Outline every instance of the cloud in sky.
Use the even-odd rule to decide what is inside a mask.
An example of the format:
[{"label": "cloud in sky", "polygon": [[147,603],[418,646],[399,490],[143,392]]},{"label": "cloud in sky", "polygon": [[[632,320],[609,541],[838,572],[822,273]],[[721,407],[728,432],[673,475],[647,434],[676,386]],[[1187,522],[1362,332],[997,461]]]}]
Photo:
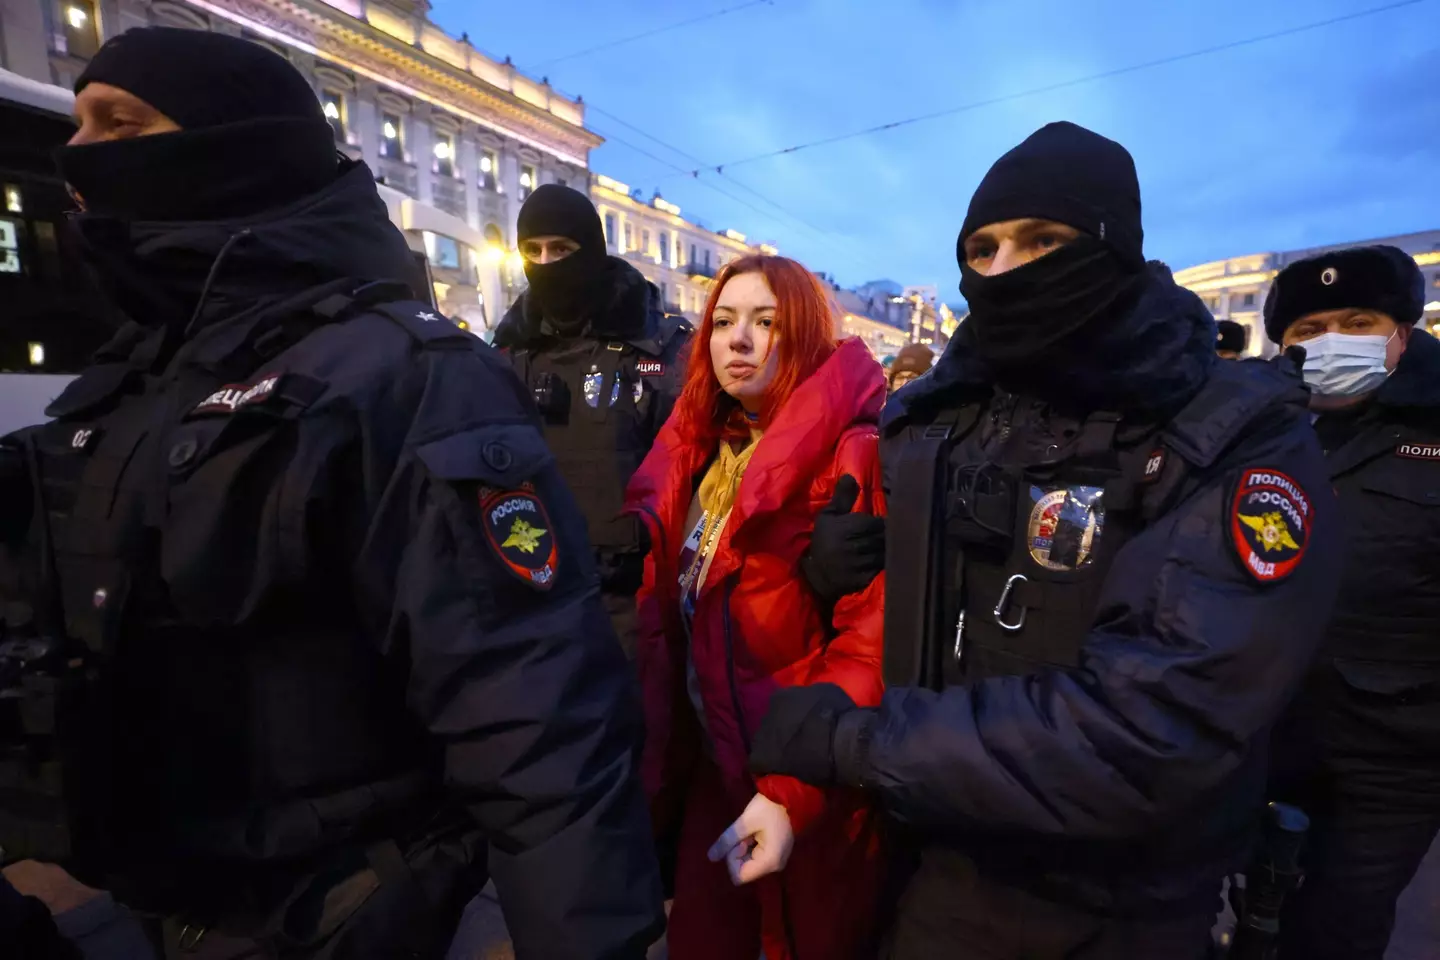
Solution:
[{"label": "cloud in sky", "polygon": [[[993,159],[1047,121],[1067,118],[1120,141],[1134,153],[1142,184],[1148,254],[1178,267],[1221,257],[1440,227],[1440,85],[1433,80],[1440,52],[1440,0],[1429,0],[1377,15],[1040,95],[1019,98],[902,128],[690,178],[676,173],[697,164],[592,110],[591,128],[614,139],[592,154],[592,167],[648,192],[655,188],[711,227],[734,227],[850,284],[882,276],[955,290],[954,241],[971,193]],[[1157,4],[1140,0],[778,0],[547,67],[552,83],[711,165],[863,128],[1286,29],[1382,5],[1380,0],[1213,0],[1205,4]],[[552,0],[543,6],[435,0],[432,17],[452,33],[467,32],[478,47],[524,67],[736,3],[729,0],[682,6],[660,0]],[[747,185],[790,212],[782,214],[744,189]],[[670,162],[658,162],[616,141],[626,141]],[[763,215],[706,184],[764,210]]]}]

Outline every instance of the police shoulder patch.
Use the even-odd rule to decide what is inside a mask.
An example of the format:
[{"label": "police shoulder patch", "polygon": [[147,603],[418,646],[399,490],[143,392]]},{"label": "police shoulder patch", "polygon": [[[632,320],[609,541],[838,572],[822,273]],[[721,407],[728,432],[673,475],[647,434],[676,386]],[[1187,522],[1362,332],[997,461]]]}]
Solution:
[{"label": "police shoulder patch", "polygon": [[1232,501],[1228,520],[1229,536],[1240,564],[1251,577],[1263,584],[1287,578],[1298,566],[1306,552],[1313,521],[1313,508],[1310,498],[1300,485],[1284,473],[1266,469],[1247,469],[1240,476]]},{"label": "police shoulder patch", "polygon": [[531,485],[527,483],[516,489],[498,490],[482,487],[479,492],[483,528],[490,547],[505,568],[522,581],[536,589],[548,590],[553,586],[558,567],[558,548],[553,524],[542,502]]}]

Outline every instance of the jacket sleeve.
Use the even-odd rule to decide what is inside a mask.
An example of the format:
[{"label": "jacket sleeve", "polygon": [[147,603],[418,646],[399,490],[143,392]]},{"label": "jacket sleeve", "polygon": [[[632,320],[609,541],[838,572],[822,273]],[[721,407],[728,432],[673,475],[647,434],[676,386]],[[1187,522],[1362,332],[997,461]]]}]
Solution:
[{"label": "jacket sleeve", "polygon": [[[923,829],[958,825],[1091,839],[1134,837],[1183,818],[1197,797],[1235,773],[1296,691],[1321,637],[1339,575],[1336,507],[1320,449],[1308,427],[1298,422],[1273,439],[1226,459],[1192,495],[1121,548],[1107,577],[1078,669],[994,678],[937,693],[918,689],[891,689],[877,711],[857,711],[842,719],[836,747],[841,780],[874,789],[895,817]],[[1238,485],[1254,467],[1281,472],[1305,492],[1314,516],[1296,565],[1288,576],[1263,582],[1244,568],[1234,529]]]},{"label": "jacket sleeve", "polygon": [[518,957],[640,958],[664,925],[659,877],[635,759],[641,726],[634,680],[601,605],[585,524],[543,443],[534,411],[513,375],[495,355],[449,351],[431,362],[418,413],[369,533],[360,563],[362,601],[389,607],[382,653],[407,665],[407,703],[442,748],[447,789],[473,816],[491,844],[490,869],[499,890]]},{"label": "jacket sleeve", "polygon": [[[863,590],[839,599],[830,618],[834,636],[815,660],[805,684],[832,683],[842,688],[858,706],[871,707],[880,703],[884,687],[882,677],[883,619],[885,576],[883,571]],[[812,489],[812,509],[817,511],[830,502],[837,478],[848,473],[856,479],[861,489],[854,510],[884,516],[885,502],[881,484],[877,437],[873,430],[856,431],[846,434],[838,446],[834,470]],[[823,813],[826,791],[785,775],[768,775],[757,780],[758,791],[786,808],[796,834],[801,834]]]}]

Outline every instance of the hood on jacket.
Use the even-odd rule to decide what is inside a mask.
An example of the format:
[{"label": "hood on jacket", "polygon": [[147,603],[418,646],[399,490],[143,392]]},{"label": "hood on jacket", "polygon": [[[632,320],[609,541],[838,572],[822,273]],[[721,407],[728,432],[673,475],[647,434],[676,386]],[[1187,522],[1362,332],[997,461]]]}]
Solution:
[{"label": "hood on jacket", "polygon": [[[581,336],[620,341],[655,339],[659,331],[659,319],[665,313],[658,288],[625,260],[613,256],[607,258],[596,308]],[[495,330],[493,345],[499,349],[532,348],[560,335],[548,327],[531,292],[527,290],[520,295]]]},{"label": "hood on jacket", "polygon": [[331,185],[294,203],[248,218],[201,222],[127,222],[82,214],[75,219],[102,284],[128,318],[148,328],[168,327],[187,333],[293,298],[307,290],[340,279],[403,281],[420,296],[426,284],[402,233],[391,223],[368,168],[361,162],[347,162]]},{"label": "hood on jacket", "polygon": [[[1045,381],[1011,386],[1011,392],[1023,393],[1072,412],[1110,411],[1157,421],[1178,411],[1201,387],[1218,361],[1214,351],[1216,332],[1215,321],[1198,296],[1175,283],[1167,266],[1153,261],[1147,265],[1148,279],[1135,305],[1101,334],[1076,351],[1073,364],[1059,375],[1048,375]],[[929,375],[899,390],[885,415],[886,422],[912,409],[950,402],[959,397],[990,394],[998,386],[995,375],[974,351],[974,332],[963,322]]]},{"label": "hood on jacket", "polygon": [[[877,422],[885,400],[886,383],[883,370],[859,338],[841,340],[833,354],[807,379],[801,383],[775,416],[747,468],[735,502],[735,514],[745,520],[776,511],[800,489],[813,481],[834,455],[840,437],[855,424]],[[677,522],[692,496],[691,481],[715,453],[713,437],[700,431],[677,411],[668,421],[627,489],[627,509],[647,511],[659,516],[668,527]]]}]

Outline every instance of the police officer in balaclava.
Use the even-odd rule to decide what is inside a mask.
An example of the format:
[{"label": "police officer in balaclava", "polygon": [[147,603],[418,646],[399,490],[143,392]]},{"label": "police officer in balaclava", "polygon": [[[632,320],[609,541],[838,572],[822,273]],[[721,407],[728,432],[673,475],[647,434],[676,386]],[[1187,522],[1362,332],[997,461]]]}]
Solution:
[{"label": "police officer in balaclava", "polygon": [[1275,797],[1299,805],[1311,817],[1303,887],[1290,899],[1282,924],[1281,960],[1382,960],[1394,926],[1397,902],[1440,832],[1440,585],[1436,547],[1440,542],[1440,343],[1419,327],[1426,305],[1425,277],[1411,255],[1391,245],[1374,245],[1330,252],[1291,263],[1276,276],[1263,308],[1269,339],[1286,349],[1301,347],[1316,432],[1325,450],[1344,525],[1344,573],[1326,639],[1306,685],[1273,739]]},{"label": "police officer in balaclava", "polygon": [[[167,957],[444,957],[464,905],[493,874],[522,957],[642,957],[664,921],[659,877],[633,753],[639,721],[632,671],[617,649],[598,595],[584,522],[553,465],[523,386],[495,352],[433,311],[407,282],[414,263],[364,164],[340,158],[313,89],[285,58],[237,36],[193,30],[139,27],[107,41],[76,82],[76,133],[58,161],[82,208],[74,218],[95,272],[126,324],[46,411],[54,419],[0,440],[0,590],[6,611],[0,702],[0,838],[9,884],[59,913],[103,889],[145,914]],[[60,925],[73,930],[103,922],[92,914]]]},{"label": "police officer in balaclava", "polygon": [[518,217],[517,237],[529,284],[496,330],[494,345],[503,350],[531,390],[544,419],[547,440],[586,517],[601,576],[603,598],[623,647],[633,654],[636,625],[635,595],[641,582],[646,544],[645,526],[632,516],[622,516],[625,487],[652,445],[678,394],[692,326],[681,317],[666,314],[658,289],[622,257],[609,256],[599,215],[585,194],[557,184],[545,184],[528,197]]},{"label": "police officer in balaclava", "polygon": [[931,374],[892,397],[881,430],[890,511],[885,520],[887,694],[878,709],[859,709],[837,688],[822,685],[776,692],[753,745],[752,770],[870,791],[899,825],[900,845],[912,859],[887,954],[898,960],[978,955],[1003,960],[1188,960],[1206,957],[1222,878],[1243,865],[1264,798],[1265,738],[1318,642],[1337,571],[1335,506],[1294,368],[1218,363],[1213,319],[1197,297],[1176,285],[1165,265],[1144,261],[1136,170],[1125,148],[1072,123],[1048,124],[994,164],[972,199],[957,245],[962,291],[972,311]]}]

